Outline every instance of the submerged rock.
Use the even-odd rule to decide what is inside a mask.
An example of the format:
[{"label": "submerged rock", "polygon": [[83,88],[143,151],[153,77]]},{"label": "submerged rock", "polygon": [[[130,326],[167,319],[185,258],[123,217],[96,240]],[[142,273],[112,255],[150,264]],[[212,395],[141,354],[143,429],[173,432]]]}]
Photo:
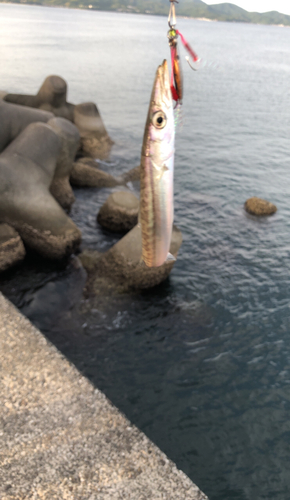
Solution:
[{"label": "submerged rock", "polygon": [[261,199],[257,197],[252,197],[245,202],[245,210],[249,213],[253,215],[262,216],[270,215],[274,214],[277,210],[277,207],[273,204],[268,201]]},{"label": "submerged rock", "polygon": [[64,79],[56,75],[49,75],[44,81],[37,94],[36,95],[14,94],[9,93],[3,98],[8,102],[39,109],[52,112],[55,115],[73,121],[73,113],[74,105],[66,101],[67,93],[67,84]]},{"label": "submerged rock", "polygon": [[139,202],[138,198],[134,194],[129,191],[118,191],[110,195],[99,211],[97,218],[98,223],[105,228],[115,232],[128,232],[138,223]]},{"label": "submerged rock", "polygon": [[70,209],[75,200],[75,198],[70,184],[69,179],[73,166],[74,159],[80,143],[80,138],[78,130],[71,122],[62,118],[58,118],[54,117],[47,123],[57,134],[61,138],[62,146],[59,154],[57,160],[55,172],[50,188],[50,192],[63,208]]},{"label": "submerged rock", "polygon": [[25,249],[22,241],[18,233],[10,226],[8,224],[2,223],[0,226],[0,272],[1,272],[11,267],[21,261],[25,256]]},{"label": "submerged rock", "polygon": [[99,188],[108,187],[114,187],[119,185],[119,181],[109,174],[99,169],[97,163],[91,158],[82,158],[73,164],[73,167],[70,176],[70,180],[72,184],[77,186],[84,187],[95,187]]},{"label": "submerged rock", "polygon": [[25,243],[45,257],[58,259],[73,252],[80,242],[82,234],[61,208],[50,193],[49,189],[54,175],[57,159],[61,153],[62,145],[60,137],[45,123],[35,123],[29,125],[5,150],[0,156],[0,222],[8,223],[16,229]]},{"label": "submerged rock", "polygon": [[81,141],[81,150],[83,154],[94,158],[105,159],[108,157],[113,143],[106,130],[97,107],[92,101],[74,106],[74,117],[73,121],[80,131]]},{"label": "submerged rock", "polygon": [[[155,268],[148,268],[141,260],[142,249],[141,232],[140,226],[136,225],[133,229],[108,251],[102,254],[98,252],[88,250],[83,252],[79,257],[88,273],[89,277],[86,289],[88,293],[95,294],[99,294],[109,290],[119,293],[126,292],[132,290],[139,290],[153,287],[159,284],[168,277],[174,264],[174,261],[166,262],[162,266]],[[172,241],[171,239],[170,253],[176,257],[182,242],[182,235],[179,229],[173,225]]]},{"label": "submerged rock", "polygon": [[[22,307],[22,313],[33,321],[34,325],[41,326],[49,329],[56,320],[64,317],[68,312],[78,304],[82,297],[87,275],[81,263],[77,257],[73,256],[68,259],[65,269],[62,265],[61,272],[51,273],[46,276],[41,286],[38,285],[29,295],[29,300],[24,300],[24,307]],[[22,295],[27,294],[27,286]]]}]

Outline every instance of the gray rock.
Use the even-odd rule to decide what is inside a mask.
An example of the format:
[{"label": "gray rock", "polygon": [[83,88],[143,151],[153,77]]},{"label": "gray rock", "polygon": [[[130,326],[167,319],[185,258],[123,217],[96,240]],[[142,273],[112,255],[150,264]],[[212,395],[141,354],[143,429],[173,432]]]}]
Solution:
[{"label": "gray rock", "polygon": [[[149,288],[156,286],[168,277],[174,264],[174,261],[167,262],[157,268],[148,268],[141,260],[142,249],[141,232],[140,226],[136,225],[133,229],[108,251],[103,254],[93,251],[88,250],[83,252],[79,257],[89,276],[86,288],[87,294],[102,294],[110,290],[118,293]],[[172,241],[171,239],[170,253],[176,257],[182,242],[182,235],[179,229],[173,225]]]},{"label": "gray rock", "polygon": [[1,272],[11,267],[21,261],[25,256],[25,249],[22,241],[19,235],[12,227],[7,224],[2,223],[0,226],[0,272]]},{"label": "gray rock", "polygon": [[97,218],[98,223],[105,228],[115,232],[128,232],[138,223],[139,202],[138,198],[134,194],[129,191],[118,191],[110,195],[99,211]]},{"label": "gray rock", "polygon": [[78,130],[72,123],[65,119],[56,117],[49,120],[48,124],[57,134],[61,138],[62,146],[61,150],[57,159],[56,167],[54,177],[50,188],[50,192],[63,208],[70,209],[75,200],[75,198],[70,184],[69,179],[73,166],[74,159],[80,143],[80,138]]},{"label": "gray rock", "polygon": [[257,197],[252,197],[245,202],[245,210],[249,213],[253,215],[261,216],[265,216],[274,214],[277,210],[277,207],[273,204],[268,201],[261,199]]},{"label": "gray rock", "polygon": [[91,157],[103,159],[107,158],[110,152],[113,142],[110,138],[106,130],[99,112],[95,104],[91,102],[80,104],[76,106],[67,101],[67,84],[65,80],[59,76],[55,75],[50,75],[44,81],[36,95],[31,95],[4,93],[3,98],[6,102],[50,112],[59,117],[65,118],[75,123],[80,132],[82,153]]},{"label": "gray rock", "polygon": [[81,149],[83,154],[94,158],[105,159],[109,156],[113,142],[110,138],[106,130],[99,112],[96,105],[91,102],[76,105],[74,109],[74,117],[73,121],[80,131],[81,141]]},{"label": "gray rock", "polygon": [[82,158],[73,164],[73,166],[70,177],[70,182],[74,185],[82,187],[96,187],[100,188],[107,187],[114,187],[119,185],[119,181],[109,174],[99,169],[95,161],[91,158]]},{"label": "gray rock", "polygon": [[72,253],[79,244],[81,239],[81,232],[67,216],[49,192],[49,188],[53,178],[57,159],[61,151],[62,146],[61,139],[46,123],[36,123],[28,126],[5,150],[0,156],[0,221],[8,223],[16,229],[26,244],[47,258],[61,258],[68,254]]},{"label": "gray rock", "polygon": [[7,95],[7,91],[1,90],[0,91],[0,99],[5,99],[3,98]]},{"label": "gray rock", "polygon": [[66,101],[67,93],[67,84],[65,80],[58,76],[54,75],[49,75],[44,81],[41,87],[36,95],[10,94],[9,93],[3,98],[8,102],[30,107],[42,109],[51,112],[56,116],[63,117],[73,122],[73,110],[74,106]]},{"label": "gray rock", "polygon": [[1,125],[0,130],[0,154],[8,144],[12,141],[30,124],[36,122],[48,122],[53,116],[53,114],[43,111],[24,107],[8,103],[0,99],[0,121]]},{"label": "gray rock", "polygon": [[140,165],[123,174],[122,177],[123,181],[125,184],[129,182],[140,181]]}]

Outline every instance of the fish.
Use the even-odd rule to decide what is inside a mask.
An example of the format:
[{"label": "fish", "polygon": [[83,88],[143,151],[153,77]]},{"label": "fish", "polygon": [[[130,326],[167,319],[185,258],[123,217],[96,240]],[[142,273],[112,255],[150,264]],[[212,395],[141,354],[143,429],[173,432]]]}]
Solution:
[{"label": "fish", "polygon": [[144,133],[141,155],[140,176],[140,201],[139,222],[141,226],[142,248],[142,261],[149,267],[160,267],[164,262],[176,260],[169,252],[172,234],[174,212],[173,199],[174,158],[175,136],[174,111],[167,60],[164,60],[157,70],[153,86]]}]

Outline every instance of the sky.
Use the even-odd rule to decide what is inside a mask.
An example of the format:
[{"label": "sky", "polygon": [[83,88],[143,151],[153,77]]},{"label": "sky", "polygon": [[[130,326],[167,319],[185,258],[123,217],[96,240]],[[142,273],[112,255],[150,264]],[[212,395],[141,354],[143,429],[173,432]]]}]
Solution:
[{"label": "sky", "polygon": [[227,2],[232,3],[240,7],[241,7],[250,12],[265,12],[275,10],[282,13],[290,15],[290,0],[203,0],[208,4],[214,4]]}]

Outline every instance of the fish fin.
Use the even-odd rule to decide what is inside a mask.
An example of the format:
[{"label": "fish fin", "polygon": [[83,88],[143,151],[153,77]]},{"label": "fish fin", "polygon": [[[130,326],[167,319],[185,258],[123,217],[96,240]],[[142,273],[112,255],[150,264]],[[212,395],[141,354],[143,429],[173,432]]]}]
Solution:
[{"label": "fish fin", "polygon": [[165,172],[169,171],[169,169],[165,163],[162,168],[162,172],[161,177],[162,178]]},{"label": "fish fin", "polygon": [[165,261],[166,263],[171,262],[175,262],[176,260],[176,258],[170,253],[169,252]]},{"label": "fish fin", "polygon": [[156,178],[158,181],[162,181],[161,180],[165,172],[169,171],[169,169],[166,165],[165,163],[164,166],[163,164],[158,175]]}]

